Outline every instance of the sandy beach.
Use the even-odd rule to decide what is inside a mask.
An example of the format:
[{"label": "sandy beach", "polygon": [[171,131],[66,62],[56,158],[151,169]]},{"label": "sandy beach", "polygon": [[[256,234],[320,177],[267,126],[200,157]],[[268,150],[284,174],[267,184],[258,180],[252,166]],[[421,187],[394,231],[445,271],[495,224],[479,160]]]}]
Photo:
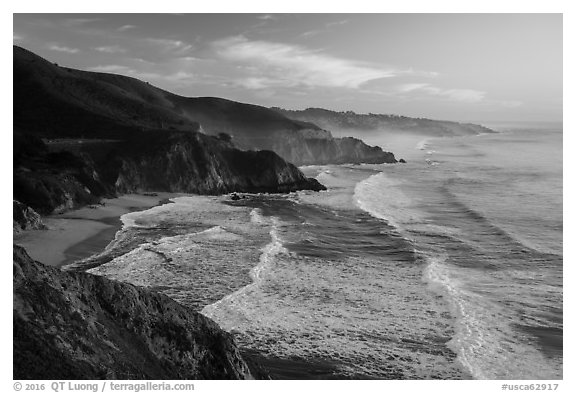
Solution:
[{"label": "sandy beach", "polygon": [[94,254],[104,249],[109,242],[114,239],[115,233],[121,228],[122,224],[120,217],[124,214],[134,211],[143,210],[160,204],[180,194],[171,193],[153,193],[148,194],[128,194],[112,199],[102,199],[103,204],[91,207],[84,207],[80,209],[69,211],[62,214],[43,217],[43,222],[49,228],[45,230],[33,230],[14,235],[14,242],[24,247],[31,257],[47,265],[56,266],[62,266]]}]

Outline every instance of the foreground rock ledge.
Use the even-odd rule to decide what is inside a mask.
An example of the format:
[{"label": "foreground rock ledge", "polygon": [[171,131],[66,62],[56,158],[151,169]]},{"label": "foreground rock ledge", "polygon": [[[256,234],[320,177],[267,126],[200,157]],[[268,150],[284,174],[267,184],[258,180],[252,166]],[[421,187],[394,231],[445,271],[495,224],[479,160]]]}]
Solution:
[{"label": "foreground rock ledge", "polygon": [[253,379],[248,367],[241,357],[232,336],[220,329],[216,323],[200,314],[181,305],[166,296],[124,283],[120,283],[86,273],[69,273],[33,261],[22,247],[13,245],[13,323],[14,379]]}]

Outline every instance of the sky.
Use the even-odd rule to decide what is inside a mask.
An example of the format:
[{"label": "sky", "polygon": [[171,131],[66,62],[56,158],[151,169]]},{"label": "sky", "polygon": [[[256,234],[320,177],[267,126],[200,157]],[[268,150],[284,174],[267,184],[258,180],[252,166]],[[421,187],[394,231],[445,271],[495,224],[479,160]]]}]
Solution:
[{"label": "sky", "polygon": [[266,106],[278,106],[289,109],[320,107],[339,111],[352,110],[359,113],[380,113],[463,121],[562,121],[562,14],[13,14],[13,42],[59,65],[91,71],[115,73],[134,77],[175,93],[186,96],[213,96]]}]

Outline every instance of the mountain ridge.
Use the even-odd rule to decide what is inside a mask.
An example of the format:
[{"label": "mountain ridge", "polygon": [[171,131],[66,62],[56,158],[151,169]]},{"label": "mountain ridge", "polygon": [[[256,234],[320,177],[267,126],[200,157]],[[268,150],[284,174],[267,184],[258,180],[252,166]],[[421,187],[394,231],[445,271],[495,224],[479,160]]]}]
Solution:
[{"label": "mountain ridge", "polygon": [[270,108],[294,120],[313,122],[321,127],[333,130],[349,130],[378,132],[395,132],[414,133],[437,136],[477,135],[483,133],[493,133],[494,131],[481,125],[470,123],[464,123],[453,121],[410,117],[398,115],[369,113],[362,114],[351,111],[335,111],[322,108],[307,108],[303,110],[292,110],[275,107]]}]

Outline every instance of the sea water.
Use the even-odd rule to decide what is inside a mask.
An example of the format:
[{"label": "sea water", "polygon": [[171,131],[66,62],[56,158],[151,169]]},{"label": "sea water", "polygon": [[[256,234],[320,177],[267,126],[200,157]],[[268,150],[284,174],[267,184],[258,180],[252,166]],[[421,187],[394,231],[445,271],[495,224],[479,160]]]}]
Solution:
[{"label": "sea water", "polygon": [[285,195],[247,195],[235,202],[226,197],[189,196],[174,199],[174,203],[124,216],[123,237],[141,238],[138,247],[91,272],[154,288],[212,318],[234,336],[243,349],[257,351],[267,358],[329,364],[336,378],[401,378],[562,379],[562,127],[539,127],[500,128],[497,134],[451,138],[426,139],[401,152],[409,164],[315,166],[302,168],[329,188],[323,192],[302,192]]},{"label": "sea water", "polygon": [[[562,378],[562,128],[557,126],[523,126],[502,129],[501,133],[450,139],[430,139],[418,145],[425,165],[417,159],[410,165],[389,168],[357,185],[356,194],[358,205],[373,215],[393,224],[404,236],[413,242],[416,252],[429,261],[424,274],[426,281],[450,302],[453,315],[457,315],[456,334],[448,344],[458,355],[458,359],[475,378],[533,378]],[[391,198],[384,196],[387,189],[392,189]]]}]

